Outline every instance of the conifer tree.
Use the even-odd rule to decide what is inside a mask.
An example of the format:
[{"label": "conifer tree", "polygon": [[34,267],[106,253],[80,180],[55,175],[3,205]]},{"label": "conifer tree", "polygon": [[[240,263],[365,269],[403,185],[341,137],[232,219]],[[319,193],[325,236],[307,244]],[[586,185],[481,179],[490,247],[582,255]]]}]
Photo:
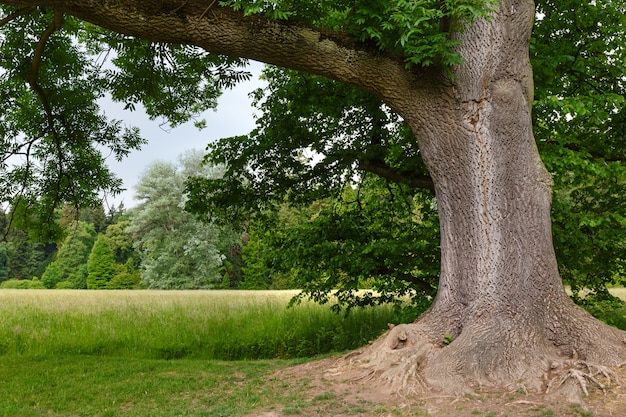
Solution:
[{"label": "conifer tree", "polygon": [[116,272],[116,266],[113,252],[107,238],[104,235],[100,234],[94,244],[88,259],[87,266],[88,273],[87,280],[87,289],[104,289],[114,276]]}]

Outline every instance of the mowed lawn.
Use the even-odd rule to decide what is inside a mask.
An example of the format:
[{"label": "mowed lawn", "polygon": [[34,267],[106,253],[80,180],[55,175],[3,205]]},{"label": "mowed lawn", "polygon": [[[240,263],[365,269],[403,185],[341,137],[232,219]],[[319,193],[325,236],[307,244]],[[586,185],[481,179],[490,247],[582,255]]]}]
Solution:
[{"label": "mowed lawn", "polygon": [[382,333],[393,318],[391,307],[379,307],[353,311],[348,317],[332,313],[329,307],[306,303],[287,308],[294,291],[123,291],[1,290],[0,298],[0,416],[219,416],[242,415],[261,408],[297,409],[302,402],[297,387],[289,387],[289,395],[285,395],[286,387],[270,376],[278,369],[332,352],[338,352],[362,346]]}]

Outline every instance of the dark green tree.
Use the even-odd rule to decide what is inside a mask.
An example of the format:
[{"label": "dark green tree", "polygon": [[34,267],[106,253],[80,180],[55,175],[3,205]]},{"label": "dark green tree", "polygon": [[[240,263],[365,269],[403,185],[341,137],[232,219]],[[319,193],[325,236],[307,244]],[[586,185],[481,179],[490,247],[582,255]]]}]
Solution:
[{"label": "dark green tree", "polygon": [[[303,209],[297,210],[283,205],[275,215],[256,220],[250,230],[250,240],[244,248],[244,286],[278,288],[286,284],[294,288],[304,288],[304,293],[321,302],[327,302],[336,296],[339,302],[337,308],[369,305],[395,301],[405,296],[432,296],[436,287],[439,268],[439,241],[435,206],[431,193],[421,194],[387,182],[374,176],[366,176],[356,188],[349,187],[338,197],[315,202]],[[360,292],[361,288],[372,288],[375,292]]]},{"label": "dark green tree", "polygon": [[41,277],[49,263],[53,261],[57,252],[57,246],[55,242],[42,243],[29,239],[28,235],[22,231],[15,231],[14,229],[8,241],[8,248],[11,261],[11,277],[19,279],[30,279],[34,277]]},{"label": "dark green tree", "polygon": [[[67,236],[59,247],[58,253],[54,262],[48,266],[42,277],[42,280],[47,288],[53,288],[61,282],[68,282],[63,286],[69,286],[76,289],[83,289],[87,288],[87,261],[96,238],[96,233],[93,225],[82,222],[78,222],[70,226],[67,232]],[[49,271],[53,264],[53,270]]]},{"label": "dark green tree", "polygon": [[0,241],[0,282],[4,281],[10,278],[9,274],[11,269],[10,266],[10,261],[8,247],[7,243]]},{"label": "dark green tree", "polygon": [[131,221],[125,220],[120,221],[120,222],[112,224],[107,227],[105,236],[109,242],[115,258],[115,262],[123,264],[127,262],[130,258],[136,257],[136,253],[133,247],[133,241],[131,236],[127,231]]},{"label": "dark green tree", "polygon": [[141,288],[141,277],[139,267],[131,257],[125,264],[116,264],[115,276],[108,282],[107,287],[109,289],[137,289]]},{"label": "dark green tree", "polygon": [[12,220],[11,211],[8,215],[3,212],[0,215],[0,230],[6,245],[7,256],[9,260],[10,269],[8,275],[12,278],[20,280],[29,280],[34,277],[41,277],[47,266],[55,257],[57,249],[55,242],[47,242],[43,243],[32,238],[27,231],[18,229]]},{"label": "dark green tree", "polygon": [[95,241],[88,258],[87,263],[87,289],[105,289],[116,273],[116,265],[114,257],[114,254],[109,241],[104,235],[100,234]]},{"label": "dark green tree", "polygon": [[129,220],[122,220],[117,223],[113,223],[107,227],[105,236],[109,243],[113,253],[116,266],[115,274],[106,286],[110,289],[125,289],[138,288],[140,283],[140,260],[139,253],[134,249],[132,237],[127,231],[130,224]]},{"label": "dark green tree", "polygon": [[42,276],[41,280],[46,288],[55,288],[55,286],[64,280],[64,276],[61,270],[57,261],[52,261],[47,267]]}]

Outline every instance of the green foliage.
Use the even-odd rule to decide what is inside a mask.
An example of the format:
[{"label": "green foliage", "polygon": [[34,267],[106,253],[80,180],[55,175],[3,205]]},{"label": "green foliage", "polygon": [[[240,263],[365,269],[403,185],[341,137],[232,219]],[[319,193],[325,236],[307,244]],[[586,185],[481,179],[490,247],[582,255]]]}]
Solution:
[{"label": "green foliage", "polygon": [[[249,73],[235,70],[246,61],[211,54],[189,45],[174,45],[153,43],[131,38],[124,35],[111,33],[104,35],[95,31],[90,31],[86,40],[87,44],[96,51],[102,52],[111,47],[117,54],[111,61],[115,68],[105,70],[103,75],[109,80],[107,87],[115,101],[126,103],[126,108],[133,110],[140,102],[151,119],[164,116],[172,127],[198,116],[203,110],[214,108],[222,86],[230,87],[239,81],[249,78]],[[196,124],[202,128],[205,124],[201,121]]]},{"label": "green foliage", "polygon": [[106,289],[136,289],[140,287],[141,276],[139,271],[134,268],[134,266],[127,264],[122,265],[118,264],[117,266],[116,273],[113,277],[107,284]]},{"label": "green foliage", "polygon": [[608,297],[604,296],[598,297],[594,296],[583,299],[582,304],[584,308],[597,318],[610,325],[626,331],[626,304],[624,301],[610,295]]},{"label": "green foliage", "polygon": [[41,276],[49,263],[53,260],[56,253],[56,244],[53,242],[43,243],[31,240],[26,231],[16,229],[10,213],[8,215],[2,210],[0,210],[0,234],[5,238],[0,244],[0,281],[7,278],[15,278],[21,280],[29,279],[34,276]]},{"label": "green foliage", "polygon": [[[266,216],[264,221],[257,220],[249,227],[250,239],[243,251],[244,279],[241,288],[279,288],[284,285],[305,290],[298,298],[310,297],[319,302],[339,302],[332,308],[337,309],[376,304],[401,300],[406,295],[412,295],[416,301],[434,292],[438,274],[438,239],[436,214],[432,205],[423,205],[429,198],[423,195],[401,194],[403,190],[392,186],[379,179],[370,178],[357,190],[347,189],[342,199],[319,202],[298,211],[285,205],[273,216]],[[362,292],[360,288],[369,288],[375,291]],[[395,189],[396,194],[390,194],[389,189]]]},{"label": "green foliage", "polygon": [[[291,265],[285,266],[283,254],[281,248],[288,230],[292,225],[278,222],[254,221],[248,229],[249,239],[242,249],[243,267],[243,280],[239,286],[240,289],[258,290],[267,289],[283,289],[298,288],[301,281],[297,281],[298,270]],[[286,206],[281,212],[289,210]]]},{"label": "green foliage", "polygon": [[[286,263],[296,268],[303,293],[318,302],[325,303],[336,298],[338,302],[333,309],[379,304],[401,300],[407,295],[415,298],[434,295],[439,271],[439,257],[437,217],[428,195],[408,193],[400,187],[394,187],[379,179],[372,178],[363,182],[358,190],[348,189],[342,200],[323,208],[310,218],[289,230],[280,248]],[[368,288],[372,291],[361,292],[360,288]]]},{"label": "green foliage", "polygon": [[10,279],[3,281],[0,285],[0,289],[44,289],[46,288],[43,282],[35,278],[31,280],[14,279]]},{"label": "green foliage", "polygon": [[[209,212],[218,219],[239,220],[243,225],[253,219],[249,227],[250,239],[244,250],[244,288],[280,288],[284,285],[303,289],[317,301],[326,302],[331,289],[341,290],[337,298],[343,307],[351,307],[389,301],[405,294],[428,294],[433,291],[438,273],[438,231],[435,205],[431,192],[416,189],[430,183],[414,139],[406,125],[377,99],[369,94],[317,77],[269,67],[263,72],[269,86],[255,92],[255,103],[263,112],[250,136],[224,139],[210,145],[207,163],[227,165],[222,179],[193,178],[186,183],[191,195],[186,207],[200,213]],[[365,287],[376,289],[375,293],[357,295],[356,289]],[[378,179],[373,174],[385,175],[386,180]]]},{"label": "green foliage", "polygon": [[87,261],[96,238],[96,233],[93,225],[82,222],[74,223],[68,231],[68,235],[60,246],[57,256],[55,261],[50,264],[42,276],[42,280],[47,288],[54,288],[56,284],[62,281],[68,281],[72,283],[74,289],[87,288]]},{"label": "green foliage", "polygon": [[556,3],[550,0],[541,0],[536,5],[541,17],[536,23],[531,46],[531,55],[535,77],[535,136],[544,161],[555,179],[553,213],[554,245],[563,279],[571,286],[574,298],[578,302],[583,302],[583,296],[588,288],[597,296],[608,298],[607,285],[624,285],[626,281],[626,202],[624,191],[626,184],[626,86],[622,80],[626,71],[626,47],[623,40],[626,36],[626,12],[623,2],[596,2],[573,0]]},{"label": "green foliage", "polygon": [[488,16],[496,2],[481,0],[400,0],[384,1],[378,0],[340,1],[323,1],[314,3],[279,0],[224,0],[219,3],[242,11],[246,15],[263,13],[271,19],[282,20],[289,20],[303,24],[319,26],[349,34],[362,42],[372,42],[382,50],[391,51],[404,57],[407,67],[415,65],[427,66],[437,64],[448,67],[461,62],[461,58],[452,49],[459,43],[450,35],[453,30],[461,30],[463,24],[471,24],[476,18]]},{"label": "green foliage", "polygon": [[54,261],[49,264],[44,273],[41,279],[44,284],[45,288],[55,288],[56,285],[62,281],[63,281],[64,277],[60,268],[58,262]]},{"label": "green foliage", "polygon": [[[0,55],[7,58],[1,60],[0,83],[0,100],[7,105],[0,118],[0,146],[4,155],[19,154],[28,156],[15,166],[3,165],[0,178],[0,200],[15,205],[20,201],[25,210],[15,210],[14,215],[19,215],[26,226],[44,238],[58,235],[59,230],[54,228],[51,220],[58,205],[64,201],[79,206],[99,204],[99,190],[105,189],[115,192],[120,189],[120,181],[107,169],[99,146],[108,146],[119,158],[142,143],[136,129],[123,129],[120,121],[108,121],[101,113],[96,102],[103,95],[104,79],[97,76],[98,66],[75,41],[78,33],[85,26],[75,19],[68,17],[60,21],[52,10],[36,9],[30,14],[25,15],[3,27],[3,36],[0,45]],[[51,34],[42,53],[36,49],[46,29],[51,27],[60,29]],[[9,10],[3,5],[3,14]]]},{"label": "green foliage", "polygon": [[112,220],[105,212],[103,205],[101,203],[100,205],[93,207],[78,208],[70,205],[65,205],[61,210],[59,225],[64,228],[70,228],[74,222],[80,221],[93,225],[96,233],[103,233],[106,229]]},{"label": "green foliage", "polygon": [[102,289],[107,288],[109,283],[116,273],[116,266],[113,251],[107,238],[101,234],[96,240],[92,248],[88,258],[87,265],[88,276],[87,277],[87,289]]},{"label": "green foliage", "polygon": [[0,242],[0,282],[4,281],[9,278],[10,266],[10,261],[7,244],[6,242]]},{"label": "green foliage", "polygon": [[10,260],[10,271],[9,275],[13,278],[22,279],[28,279],[34,276],[42,276],[46,268],[56,255],[57,249],[57,245],[53,242],[42,243],[30,240],[26,233],[12,229],[9,234],[6,245],[7,249],[7,254]]},{"label": "green foliage", "polygon": [[74,289],[74,283],[70,281],[61,281],[56,284],[54,288],[57,289]]},{"label": "green foliage", "polygon": [[197,213],[210,213],[218,219],[238,220],[244,224],[254,213],[273,210],[285,201],[295,205],[310,204],[317,200],[341,195],[346,185],[352,182],[358,169],[388,173],[393,179],[413,186],[415,180],[426,176],[426,169],[421,159],[417,145],[408,127],[378,99],[372,95],[326,79],[267,66],[263,76],[268,82],[267,87],[254,92],[254,104],[263,114],[257,121],[257,128],[247,136],[221,139],[209,145],[206,162],[213,165],[226,165],[223,179],[193,178],[186,184],[190,194],[186,207]]},{"label": "green foliage", "polygon": [[107,227],[105,236],[108,241],[113,252],[116,263],[124,264],[136,254],[133,248],[133,243],[131,235],[126,231],[130,224],[129,220],[122,220],[122,221],[112,224]]},{"label": "green foliage", "polygon": [[[114,100],[125,103],[129,111],[141,104],[152,118],[163,117],[173,126],[187,121],[207,109],[214,107],[220,89],[250,76],[239,68],[246,61],[214,55],[186,45],[164,45],[133,39],[127,36],[111,32],[47,8],[18,9],[2,5],[0,9],[1,18],[12,16],[0,28],[0,101],[4,104],[0,119],[0,201],[14,207],[12,215],[22,226],[41,239],[57,238],[62,231],[55,223],[56,209],[66,203],[75,208],[99,207],[102,192],[115,194],[121,190],[121,182],[107,167],[104,155],[111,155],[119,160],[144,143],[137,128],[124,126],[122,121],[108,119],[100,107],[100,99],[108,94]],[[7,163],[10,156],[18,156]]]}]

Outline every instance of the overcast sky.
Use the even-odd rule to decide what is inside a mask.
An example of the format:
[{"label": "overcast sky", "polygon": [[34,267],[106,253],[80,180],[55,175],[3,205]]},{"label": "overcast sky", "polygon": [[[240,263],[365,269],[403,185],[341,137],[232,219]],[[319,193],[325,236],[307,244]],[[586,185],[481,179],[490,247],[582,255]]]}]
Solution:
[{"label": "overcast sky", "polygon": [[254,110],[251,106],[251,100],[248,96],[249,93],[264,84],[258,78],[262,69],[262,64],[253,62],[249,69],[253,74],[253,78],[249,81],[241,83],[232,90],[226,90],[218,100],[218,106],[216,111],[208,111],[201,116],[207,121],[207,128],[198,130],[191,122],[170,130],[163,130],[158,119],[153,121],[148,118],[146,114],[139,110],[133,112],[123,111],[123,105],[106,105],[105,111],[108,117],[121,120],[127,125],[140,127],[142,136],[148,140],[141,150],[133,152],[121,162],[117,162],[113,157],[109,157],[109,165],[115,174],[123,180],[126,191],[114,198],[109,196],[107,200],[108,204],[118,206],[122,201],[127,209],[137,204],[134,198],[134,187],[148,165],[155,161],[167,161],[176,162],[179,155],[188,150],[193,149],[204,150],[210,141],[225,137],[247,134],[254,128]]}]

